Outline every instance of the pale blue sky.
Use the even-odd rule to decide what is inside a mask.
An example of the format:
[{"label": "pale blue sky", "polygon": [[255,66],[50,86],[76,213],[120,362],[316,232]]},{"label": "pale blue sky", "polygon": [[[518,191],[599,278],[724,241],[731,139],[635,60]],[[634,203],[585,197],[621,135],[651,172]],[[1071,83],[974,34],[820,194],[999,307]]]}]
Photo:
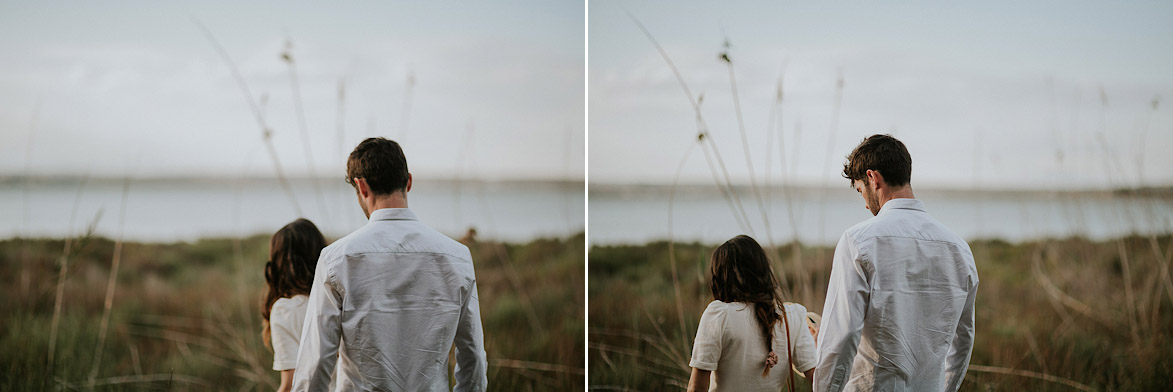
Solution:
[{"label": "pale blue sky", "polygon": [[[1083,2],[913,2],[889,3],[637,1],[594,0],[589,8],[590,182],[668,183],[696,135],[693,112],[664,61],[627,15],[627,11],[642,21],[671,56],[695,94],[704,93],[703,113],[733,177],[749,178],[731,99],[728,70],[718,58],[725,37],[729,38],[756,175],[765,176],[767,129],[779,74],[785,69],[782,121],[792,179],[806,184],[847,185],[838,175],[843,158],[865,135],[889,131],[906,142],[914,158],[914,184],[938,187],[1091,188],[1132,185],[1173,185],[1173,115],[1168,109],[1173,89],[1173,4],[1166,2],[1095,3]],[[684,166],[682,181],[701,183],[713,181],[699,149]],[[832,141],[830,135],[836,78],[841,73],[845,83],[838,128]],[[774,183],[780,182],[776,134],[771,141]],[[1156,112],[1150,102],[1159,95],[1162,100]],[[1101,104],[1101,86],[1108,102]]]},{"label": "pale blue sky", "polygon": [[[836,181],[841,158],[862,136],[889,131],[906,141],[915,156],[914,182],[936,186],[1099,187],[1132,184],[1173,185],[1173,119],[1167,103],[1173,92],[1173,5],[1162,3],[987,2],[972,4],[817,4],[794,2],[660,2],[595,0],[590,5],[590,71],[583,71],[583,6],[574,2],[414,2],[333,6],[263,2],[242,5],[228,2],[184,6],[141,3],[59,5],[4,3],[0,25],[0,175],[22,174],[29,163],[32,174],[177,175],[272,174],[255,124],[227,69],[190,19],[196,17],[213,30],[243,72],[255,98],[267,93],[266,111],[284,167],[295,176],[307,171],[290,95],[287,69],[278,58],[287,37],[293,39],[318,175],[337,174],[345,149],[372,134],[404,139],[415,172],[444,177],[460,172],[490,178],[581,178],[583,169],[583,76],[590,72],[591,182],[668,182],[696,133],[688,104],[662,60],[624,12],[638,16],[665,46],[695,92],[705,94],[704,112],[733,176],[744,179],[748,173],[731,105],[727,69],[715,58],[726,36],[730,39],[756,174],[765,175],[766,130],[777,78],[785,65],[783,134],[794,180],[815,184]],[[344,77],[347,83],[346,132],[340,147],[336,130],[337,84]],[[845,85],[838,130],[828,149],[835,79],[841,71]],[[711,176],[699,151],[685,166],[684,180],[707,182]],[[406,135],[400,128],[408,72],[416,77]],[[38,124],[27,156],[32,116],[39,106]],[[775,181],[779,181],[776,148],[771,151]],[[1165,100],[1155,112],[1149,104],[1157,95]],[[471,154],[460,158],[468,134]]]},{"label": "pale blue sky", "polygon": [[[143,2],[52,4],[7,1],[0,6],[0,175],[21,175],[29,163],[33,175],[86,174],[105,176],[236,175],[248,168],[251,175],[272,175],[273,171],[250,110],[223,62],[192,20],[193,16],[211,29],[241,70],[256,100],[267,94],[266,112],[282,164],[292,176],[308,172],[295,114],[287,67],[279,58],[287,38],[292,38],[317,175],[342,176],[343,154],[365,136],[380,135],[403,140],[413,173],[441,177],[474,175],[482,178],[531,179],[583,178],[584,122],[584,9],[582,3],[530,1],[462,2],[446,1],[344,4],[227,1],[174,4]],[[346,79],[345,133],[340,144],[336,125],[339,79]],[[415,75],[406,134],[401,128],[408,73]],[[38,122],[28,155],[31,122],[39,104]]]}]

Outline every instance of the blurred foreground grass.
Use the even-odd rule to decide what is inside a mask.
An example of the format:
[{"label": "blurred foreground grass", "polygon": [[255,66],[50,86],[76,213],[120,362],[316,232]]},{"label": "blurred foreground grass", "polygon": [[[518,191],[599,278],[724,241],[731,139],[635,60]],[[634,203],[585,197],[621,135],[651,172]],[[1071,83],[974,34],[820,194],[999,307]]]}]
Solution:
[{"label": "blurred foreground grass", "polygon": [[[206,239],[193,243],[152,244],[124,243],[108,333],[99,369],[91,384],[98,390],[274,390],[279,381],[278,372],[272,370],[272,354],[261,342],[260,308],[265,286],[262,270],[268,255],[268,235],[238,239]],[[480,241],[470,245],[475,263],[488,358],[490,391],[579,390],[583,388],[584,319],[583,234],[563,239],[539,239],[522,245]],[[25,391],[86,389],[90,383],[114,246],[111,240],[96,238],[71,244],[77,253],[69,259],[54,364],[48,364],[51,324],[64,239],[0,240],[0,315],[0,389]]]},{"label": "blurred foreground grass", "polygon": [[[1099,390],[1173,390],[1173,293],[1160,268],[1168,268],[1173,248],[1170,235],[1095,242],[1077,238],[1013,244],[1000,241],[971,241],[981,279],[976,316],[976,340],[970,368],[961,391],[989,390],[1069,391],[1081,388]],[[701,313],[711,298],[706,283],[707,259],[716,245],[676,244],[676,283],[681,294],[677,303],[668,242],[657,242],[639,246],[593,246],[589,256],[589,388],[593,390],[680,390],[687,383],[691,345]],[[786,299],[802,304],[815,313],[822,310],[833,248],[779,246],[774,267],[793,293]],[[809,390],[802,381],[799,390]]]}]

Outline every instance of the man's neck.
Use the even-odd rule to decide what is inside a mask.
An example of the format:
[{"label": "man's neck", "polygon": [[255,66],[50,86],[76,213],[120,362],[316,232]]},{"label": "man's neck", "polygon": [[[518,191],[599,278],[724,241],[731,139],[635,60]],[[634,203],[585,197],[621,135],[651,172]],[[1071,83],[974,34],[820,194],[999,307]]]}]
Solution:
[{"label": "man's neck", "polygon": [[881,207],[889,201],[896,199],[915,199],[912,189],[910,185],[906,185],[899,188],[889,188],[878,191]]},{"label": "man's neck", "polygon": [[370,207],[371,212],[379,209],[390,208],[409,208],[405,194],[401,192],[397,192],[387,196],[375,199]]}]

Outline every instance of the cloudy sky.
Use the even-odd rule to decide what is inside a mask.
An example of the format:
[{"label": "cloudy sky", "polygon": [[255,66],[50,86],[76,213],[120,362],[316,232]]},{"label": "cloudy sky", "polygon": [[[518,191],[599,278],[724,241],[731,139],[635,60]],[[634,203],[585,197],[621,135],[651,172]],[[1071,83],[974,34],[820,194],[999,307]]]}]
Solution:
[{"label": "cloudy sky", "polygon": [[[142,2],[51,4],[9,1],[0,6],[0,177],[29,172],[34,175],[157,176],[217,176],[242,173],[273,175],[273,169],[254,115],[225,63],[197,25],[197,20],[210,30],[236,64],[273,132],[273,143],[283,167],[292,175],[343,176],[344,154],[364,137],[379,135],[403,141],[413,173],[447,177],[460,173],[500,179],[583,179],[584,162],[584,10],[581,3],[529,1],[460,2],[368,2],[328,5],[275,2],[202,2],[185,5]],[[299,127],[288,66],[280,57],[288,41],[297,70],[311,150],[307,155]],[[345,85],[341,135],[339,131],[339,85]]]},{"label": "cloudy sky", "polygon": [[[703,96],[702,113],[732,177],[745,181],[749,172],[733,106],[728,67],[718,57],[728,39],[755,175],[765,176],[768,153],[775,184],[784,169],[789,181],[839,186],[842,159],[865,135],[890,132],[905,142],[914,157],[913,183],[933,187],[1063,188],[1101,188],[1134,184],[1173,186],[1173,113],[1169,108],[1173,93],[1173,6],[1167,2],[1092,3],[1079,1],[864,4],[794,2],[592,1],[589,8],[589,166],[591,183],[670,183],[678,166],[696,140],[697,126],[690,103],[661,57],[627,14],[640,19],[668,52],[694,94]],[[681,181],[703,183],[713,181],[703,153],[698,148],[684,164]],[[782,82],[781,132],[768,136],[779,78]],[[838,79],[844,81],[837,127],[833,123]],[[780,166],[779,154],[784,154],[786,169]]]}]

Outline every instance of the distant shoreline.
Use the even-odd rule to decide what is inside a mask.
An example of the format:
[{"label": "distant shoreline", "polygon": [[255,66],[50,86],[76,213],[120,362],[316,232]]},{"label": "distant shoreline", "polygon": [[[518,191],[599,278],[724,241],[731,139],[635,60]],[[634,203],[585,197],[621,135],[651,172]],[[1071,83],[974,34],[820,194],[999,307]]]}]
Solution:
[{"label": "distant shoreline", "polygon": [[[236,236],[211,236],[201,237],[188,241],[184,240],[170,241],[148,241],[130,240],[122,241],[126,244],[157,246],[191,245],[203,242],[232,241],[238,240],[243,241],[252,241],[269,238],[273,233],[255,233],[250,235]],[[501,240],[493,238],[485,238],[477,237],[477,242],[486,243],[498,243],[510,245],[523,245],[554,240],[565,240],[585,236],[583,230],[567,235],[538,236],[525,241]],[[70,237],[27,237],[13,236],[5,238],[0,238],[0,243],[24,241],[35,242],[45,242],[64,241]],[[108,236],[96,234],[89,239],[93,241],[115,242],[117,240]],[[342,237],[334,237],[327,235],[327,242],[331,243]],[[460,241],[460,237],[448,236],[453,239]],[[73,239],[84,237],[80,234]]]},{"label": "distant shoreline", "polygon": [[[977,193],[991,195],[1071,195],[1094,196],[1142,196],[1164,198],[1173,198],[1173,185],[1167,186],[1151,186],[1131,188],[1059,188],[1053,189],[1031,188],[1003,188],[983,186],[979,188],[967,187],[915,187],[917,193],[934,194],[972,194]],[[588,186],[590,192],[602,194],[668,194],[674,186],[668,184],[639,183],[635,184],[601,183],[591,182]],[[790,192],[801,195],[819,194],[825,192],[852,191],[844,183],[840,186],[836,185],[822,186],[815,184],[800,183],[791,185],[779,184],[759,185],[759,189],[777,194]],[[689,183],[675,186],[676,193],[705,193],[720,194],[720,190],[712,183],[705,184]],[[732,187],[740,194],[750,195],[754,188],[747,184],[736,184]]]}]

